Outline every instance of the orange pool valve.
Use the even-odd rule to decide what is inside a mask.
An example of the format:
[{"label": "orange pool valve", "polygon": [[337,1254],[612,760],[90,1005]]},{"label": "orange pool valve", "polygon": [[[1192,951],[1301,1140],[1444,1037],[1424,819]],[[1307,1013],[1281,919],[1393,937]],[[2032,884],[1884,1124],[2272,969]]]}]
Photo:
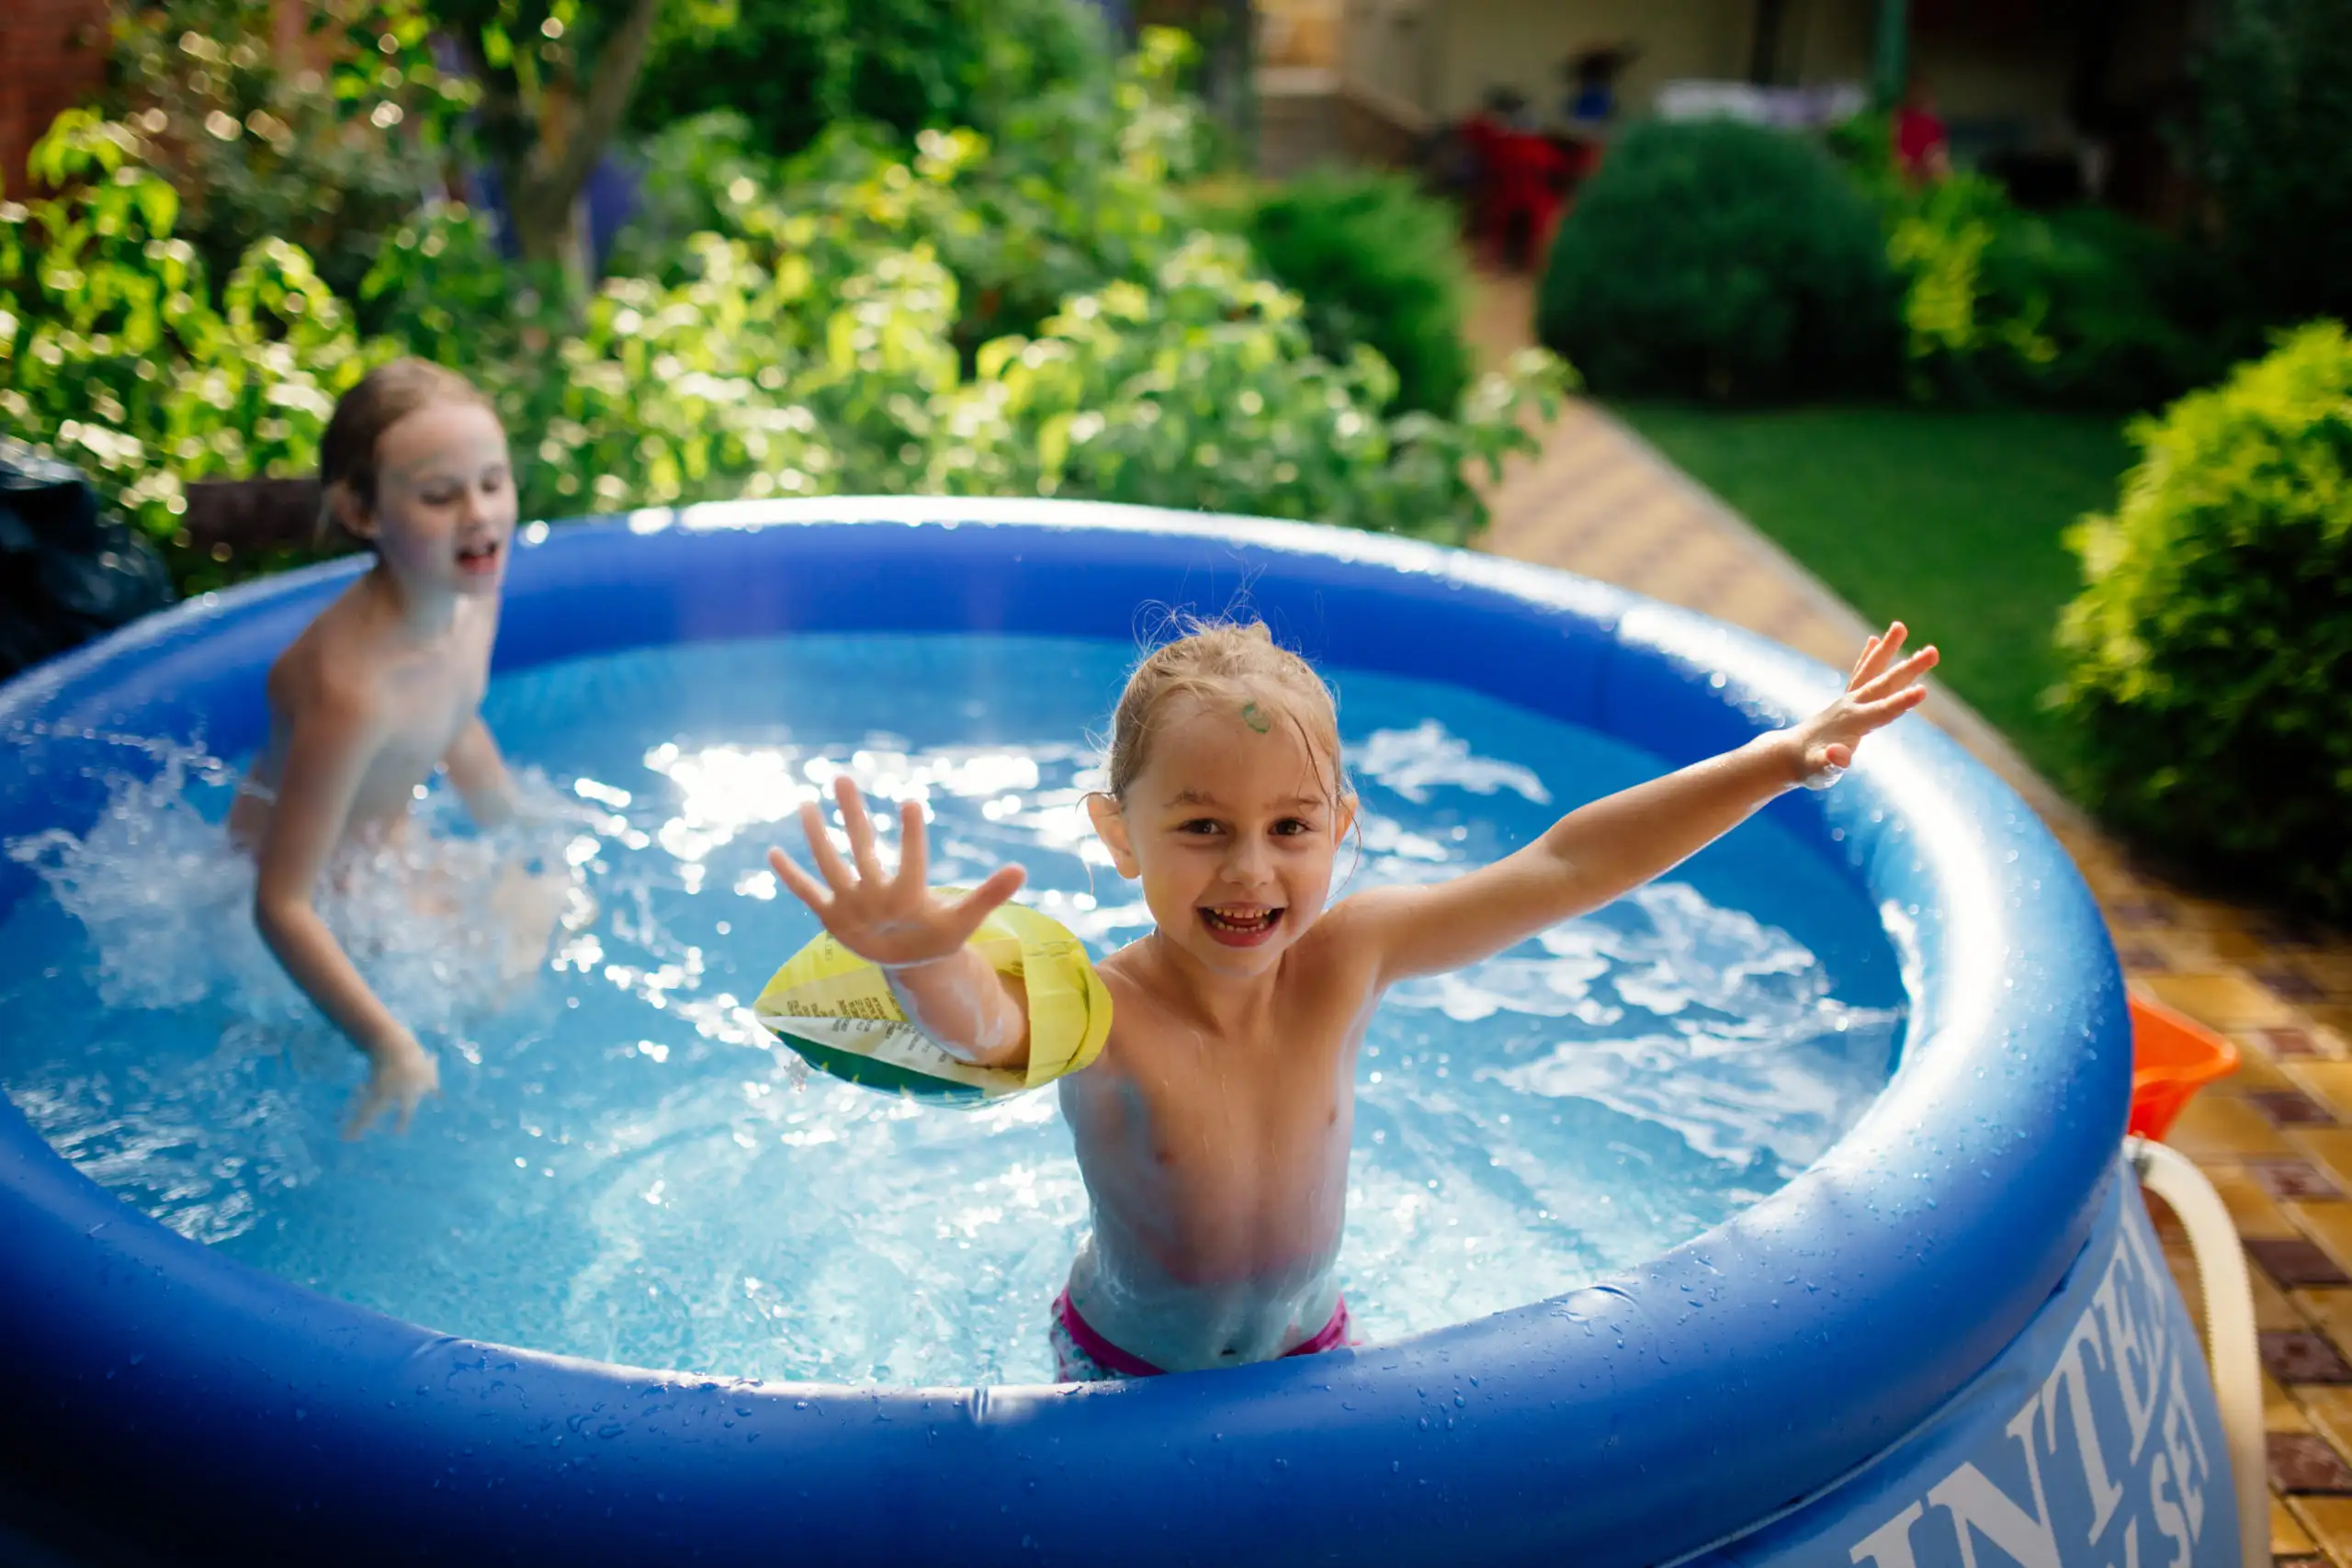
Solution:
[{"label": "orange pool valve", "polygon": [[2199,1089],[2237,1070],[2241,1059],[2235,1043],[2178,1012],[2134,994],[2128,998],[2133,1042],[2133,1077],[2128,1132],[2159,1141]]}]

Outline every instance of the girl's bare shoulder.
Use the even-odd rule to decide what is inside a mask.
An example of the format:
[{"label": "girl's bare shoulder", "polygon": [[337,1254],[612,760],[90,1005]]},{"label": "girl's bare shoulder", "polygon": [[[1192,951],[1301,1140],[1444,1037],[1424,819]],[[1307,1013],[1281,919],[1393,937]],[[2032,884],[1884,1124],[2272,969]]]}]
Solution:
[{"label": "girl's bare shoulder", "polygon": [[1135,957],[1135,943],[1109,953],[1094,964],[1112,999],[1114,1025],[1111,1038],[1106,1043],[1106,1050],[1116,1043],[1123,1023],[1136,1020],[1145,1013],[1156,1010],[1155,1001],[1137,971]]},{"label": "girl's bare shoulder", "polygon": [[265,686],[274,718],[290,724],[315,718],[364,727],[381,705],[375,660],[369,654],[362,615],[353,592],[347,591],[318,615],[273,663]]}]

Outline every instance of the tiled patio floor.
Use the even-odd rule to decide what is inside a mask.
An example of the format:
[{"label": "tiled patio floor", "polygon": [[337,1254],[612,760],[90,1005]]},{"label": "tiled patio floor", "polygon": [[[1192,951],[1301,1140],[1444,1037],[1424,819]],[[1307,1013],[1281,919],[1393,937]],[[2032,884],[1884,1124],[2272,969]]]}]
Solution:
[{"label": "tiled patio floor", "polygon": [[[2167,1140],[2198,1161],[2227,1202],[2246,1246],[2262,1336],[2273,1488],[2273,1550],[2280,1562],[2352,1568],[2352,939],[2295,927],[2258,910],[2191,896],[2152,876],[2053,792],[1973,711],[1939,692],[1926,712],[2020,791],[2068,850],[2101,904],[2132,984],[2236,1040],[2245,1061],[2241,1072],[2195,1100]],[[1493,516],[1485,548],[1612,582],[1741,625],[1838,666],[1847,666],[1871,627],[1751,526],[1595,406],[1579,402],[1488,495]],[[1529,341],[1532,292],[1524,277],[1482,276],[1475,299],[1471,333],[1489,361]],[[2194,1292],[2184,1240],[2156,1203],[2177,1276]]]}]

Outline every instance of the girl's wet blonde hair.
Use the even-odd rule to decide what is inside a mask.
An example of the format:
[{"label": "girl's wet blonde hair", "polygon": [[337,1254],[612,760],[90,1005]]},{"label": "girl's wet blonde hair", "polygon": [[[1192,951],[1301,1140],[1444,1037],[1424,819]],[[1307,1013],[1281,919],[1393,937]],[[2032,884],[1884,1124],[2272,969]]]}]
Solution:
[{"label": "girl's wet blonde hair", "polygon": [[373,512],[378,480],[378,449],[382,435],[400,420],[422,409],[442,402],[469,403],[490,410],[491,400],[462,375],[413,356],[391,361],[370,371],[339,398],[321,441],[321,537],[332,536],[340,526],[339,493]]},{"label": "girl's wet blonde hair", "polygon": [[1252,728],[1264,732],[1278,724],[1292,727],[1317,762],[1319,778],[1335,806],[1348,797],[1335,702],[1328,686],[1305,659],[1277,644],[1264,622],[1181,621],[1183,634],[1151,652],[1132,673],[1114,713],[1106,762],[1107,793],[1120,804],[1145,764],[1151,739],[1171,700],[1186,695],[1238,715]]}]

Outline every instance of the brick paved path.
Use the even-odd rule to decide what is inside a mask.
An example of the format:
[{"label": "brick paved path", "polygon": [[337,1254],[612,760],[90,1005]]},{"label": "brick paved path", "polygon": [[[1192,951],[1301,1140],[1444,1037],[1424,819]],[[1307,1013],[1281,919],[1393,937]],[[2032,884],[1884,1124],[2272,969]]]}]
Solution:
[{"label": "brick paved path", "polygon": [[[2262,1343],[2273,1489],[2273,1550],[2280,1562],[2352,1568],[2352,939],[2299,929],[2259,911],[2190,896],[2150,875],[2040,779],[1989,725],[1941,691],[1925,711],[2019,791],[2064,844],[2101,904],[2131,983],[2237,1041],[2245,1061],[2236,1077],[2201,1092],[2167,1140],[2197,1160],[2228,1203],[2249,1254]],[[1488,495],[1494,518],[1482,545],[1502,555],[1592,576],[1746,626],[1842,669],[1872,627],[1749,525],[1596,406],[1580,401]],[[1525,278],[1481,276],[1475,297],[1470,333],[1488,363],[1529,341],[1532,293]],[[2184,1239],[2159,1203],[2153,1205],[2185,1293],[2195,1290]]]}]

